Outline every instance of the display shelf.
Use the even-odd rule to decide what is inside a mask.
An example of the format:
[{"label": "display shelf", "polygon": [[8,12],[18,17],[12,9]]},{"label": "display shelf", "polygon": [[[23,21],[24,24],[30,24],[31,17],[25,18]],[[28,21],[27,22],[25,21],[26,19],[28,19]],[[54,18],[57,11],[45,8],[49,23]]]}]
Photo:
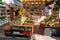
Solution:
[{"label": "display shelf", "polygon": [[1,15],[0,17],[3,17],[7,15],[5,15]]},{"label": "display shelf", "polygon": [[[12,33],[12,36],[19,35],[26,36],[30,36],[31,34],[32,32],[33,34],[33,27],[35,26],[31,25],[24,25],[26,24],[22,25],[17,26],[16,24],[16,26],[14,25],[11,27],[12,31],[11,29]],[[29,30],[29,28],[30,28],[30,29]]]},{"label": "display shelf", "polygon": [[1,4],[0,5],[0,22],[1,20],[0,25],[1,26],[9,22],[8,21],[6,18],[7,18],[6,15],[7,17],[6,13],[7,15],[6,11],[7,13],[6,6]]},{"label": "display shelf", "polygon": [[[27,34],[24,34],[24,30],[12,30],[13,33],[12,33],[12,36],[15,36],[15,35],[30,36],[30,34],[28,35]],[[26,32],[28,32],[27,30]],[[29,33],[30,33],[30,32]]]},{"label": "display shelf", "polygon": [[8,23],[8,20],[5,20],[0,22],[0,26],[1,26]]},{"label": "display shelf", "polygon": [[10,9],[8,10],[7,8],[7,15],[10,15],[11,11],[10,13]]},{"label": "display shelf", "polygon": [[[19,26],[15,27],[12,27],[12,30],[17,30],[22,31],[32,31],[32,28],[27,26]],[[15,29],[13,29],[13,28],[14,28]],[[30,29],[31,30],[29,30],[29,29]]]}]

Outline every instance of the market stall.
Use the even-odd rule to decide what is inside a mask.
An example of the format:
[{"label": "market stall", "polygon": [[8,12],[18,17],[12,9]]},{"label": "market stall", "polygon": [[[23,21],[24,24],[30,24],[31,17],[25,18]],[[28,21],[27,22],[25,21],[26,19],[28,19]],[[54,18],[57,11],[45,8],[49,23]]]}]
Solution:
[{"label": "market stall", "polygon": [[[46,0],[36,1],[38,0],[34,1],[35,0],[27,1],[29,0],[25,1],[26,0],[22,1],[23,5],[24,6],[19,6],[19,8],[17,4],[16,6],[11,5],[14,7],[8,6],[11,7],[10,11],[11,13],[10,15],[11,17],[10,16],[11,20],[10,21],[12,22],[9,22],[11,27],[10,32],[9,30],[10,34],[12,34],[13,37],[15,37],[15,35],[19,35],[30,36],[34,33],[38,33],[37,32],[42,35],[46,35],[44,34],[45,32],[46,27],[47,28],[51,29],[49,28],[55,28],[60,26],[58,15],[59,14],[55,11],[57,10],[52,10],[50,9],[54,9],[49,6],[47,7],[51,10],[47,10],[50,12],[48,13],[52,13],[50,15],[46,15],[45,9],[46,5],[46,2],[51,2],[52,0],[47,1],[49,0],[44,1]],[[8,30],[5,31],[8,33]],[[34,31],[37,30],[36,32]],[[51,12],[52,11],[54,12]],[[36,27],[36,28],[35,29],[35,27]]]}]

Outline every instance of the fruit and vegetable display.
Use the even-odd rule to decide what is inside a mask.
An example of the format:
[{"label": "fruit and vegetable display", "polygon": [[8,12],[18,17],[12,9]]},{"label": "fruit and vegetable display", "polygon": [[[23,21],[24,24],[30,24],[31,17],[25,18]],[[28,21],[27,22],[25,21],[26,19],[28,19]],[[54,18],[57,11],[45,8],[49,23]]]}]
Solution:
[{"label": "fruit and vegetable display", "polygon": [[29,18],[27,18],[24,23],[25,23],[28,24],[26,23],[30,24],[34,24],[34,22]]},{"label": "fruit and vegetable display", "polygon": [[46,24],[44,25],[47,25],[49,27],[59,27],[60,25],[60,23],[57,18],[57,21],[56,19],[52,19],[52,17],[47,17],[47,20],[45,20]]},{"label": "fruit and vegetable display", "polygon": [[60,26],[59,17],[57,16],[59,16],[57,12],[54,10],[53,9],[53,13],[50,15],[46,16],[46,19],[44,20],[46,27],[59,27]]},{"label": "fruit and vegetable display", "polygon": [[32,31],[32,28],[31,27],[27,27],[26,30],[27,31]]},{"label": "fruit and vegetable display", "polygon": [[46,21],[50,21],[51,20],[51,16],[47,16]]},{"label": "fruit and vegetable display", "polygon": [[11,24],[14,25],[20,25],[21,23],[21,21],[19,20],[15,20],[14,22],[13,20]]},{"label": "fruit and vegetable display", "polygon": [[19,29],[24,31],[25,29],[25,27],[24,26],[20,26]]},{"label": "fruit and vegetable display", "polygon": [[59,27],[60,25],[60,23],[57,21],[50,21],[45,23],[48,25],[46,26],[51,27]]},{"label": "fruit and vegetable display", "polygon": [[21,26],[18,28],[23,31],[31,31],[33,29],[31,27]]},{"label": "fruit and vegetable display", "polygon": [[1,26],[8,23],[7,14],[6,6],[5,6],[1,4],[0,7],[0,26]]},{"label": "fruit and vegetable display", "polygon": [[0,17],[0,18],[2,21],[6,20],[6,19],[5,15],[4,17]]}]

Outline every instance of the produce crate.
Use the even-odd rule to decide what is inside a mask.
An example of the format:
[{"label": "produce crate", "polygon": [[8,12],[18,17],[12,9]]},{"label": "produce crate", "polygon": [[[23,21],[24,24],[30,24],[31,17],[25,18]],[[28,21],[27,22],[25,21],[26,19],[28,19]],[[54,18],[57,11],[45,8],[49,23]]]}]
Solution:
[{"label": "produce crate", "polygon": [[17,35],[21,36],[19,35],[21,35],[30,37],[34,32],[34,25],[30,24],[32,25],[24,24],[22,25],[16,25],[18,26],[14,25],[12,28],[12,36],[15,37]]}]

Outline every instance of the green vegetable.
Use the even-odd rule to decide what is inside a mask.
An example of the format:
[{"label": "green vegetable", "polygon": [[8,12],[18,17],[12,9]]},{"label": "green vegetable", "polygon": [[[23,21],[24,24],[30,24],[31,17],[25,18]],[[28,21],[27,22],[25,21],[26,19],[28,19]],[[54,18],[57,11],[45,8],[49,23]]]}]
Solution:
[{"label": "green vegetable", "polygon": [[6,17],[1,17],[1,21],[2,19],[4,22],[5,18]]},{"label": "green vegetable", "polygon": [[24,30],[24,28],[21,28],[21,30]]},{"label": "green vegetable", "polygon": [[47,16],[47,21],[50,21],[51,20],[51,16]]},{"label": "green vegetable", "polygon": [[26,9],[23,8],[22,13],[23,14],[25,15],[26,13]]},{"label": "green vegetable", "polygon": [[31,31],[33,29],[30,28],[27,30]]}]

